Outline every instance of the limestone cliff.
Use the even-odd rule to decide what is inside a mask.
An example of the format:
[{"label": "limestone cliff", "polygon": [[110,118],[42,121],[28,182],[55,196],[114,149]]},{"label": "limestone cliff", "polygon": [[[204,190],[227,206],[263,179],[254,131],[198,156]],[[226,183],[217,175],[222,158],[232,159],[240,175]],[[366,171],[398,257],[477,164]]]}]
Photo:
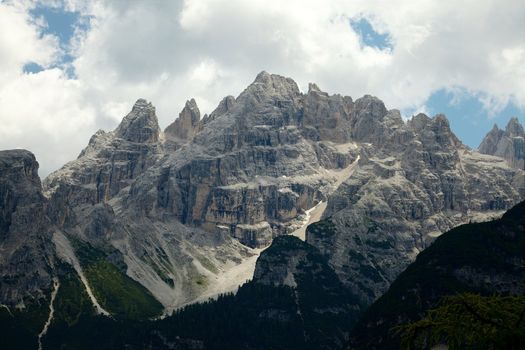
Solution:
[{"label": "limestone cliff", "polygon": [[169,310],[221,291],[221,279],[231,269],[242,268],[249,279],[252,271],[241,264],[250,261],[277,236],[293,232],[304,220],[307,210],[318,204],[327,205],[324,222],[313,226],[307,231],[307,241],[319,249],[342,281],[366,303],[378,296],[404,267],[439,234],[456,225],[480,218],[499,214],[523,197],[523,170],[510,168],[502,159],[469,150],[454,136],[445,117],[418,115],[406,124],[397,110],[388,110],[380,99],[368,95],[355,100],[347,96],[327,94],[311,83],[307,93],[302,93],[293,79],[262,72],[238,97],[225,97],[213,112],[202,118],[195,100],[189,100],[177,120],[163,132],[159,128],[155,110],[151,103],[140,98],[114,131],[97,131],[80,156],[44,179],[44,193],[50,199],[43,209],[49,221],[77,246],[88,245],[105,255],[103,259],[143,286]]},{"label": "limestone cliff", "polygon": [[345,181],[329,199],[324,216],[326,223],[321,227],[314,225],[307,230],[306,239],[328,256],[332,265],[343,281],[366,302],[371,302],[382,294],[401,271],[440,234],[463,223],[496,217],[525,196],[525,172],[511,168],[500,158],[480,154],[465,147],[452,132],[445,116],[440,115],[430,118],[420,113],[405,124],[399,117],[396,111],[387,112],[379,101],[370,100],[367,104],[370,117],[360,115],[359,120],[371,120],[373,127],[361,121],[353,126],[362,125],[356,132],[360,140],[370,142],[370,146],[363,147],[358,166],[351,177]]},{"label": "limestone cliff", "polygon": [[500,129],[495,124],[493,128],[482,141],[478,149],[480,153],[498,156],[503,158],[513,167],[520,169],[525,170],[525,133],[523,127],[516,117],[510,119],[504,131]]},{"label": "limestone cliff", "polygon": [[52,242],[53,225],[45,214],[46,210],[46,200],[42,193],[42,188],[38,172],[38,164],[33,154],[24,150],[0,151],[0,299],[0,303],[10,307],[23,307],[33,299],[47,297],[46,293],[51,290],[54,265],[54,249]]}]

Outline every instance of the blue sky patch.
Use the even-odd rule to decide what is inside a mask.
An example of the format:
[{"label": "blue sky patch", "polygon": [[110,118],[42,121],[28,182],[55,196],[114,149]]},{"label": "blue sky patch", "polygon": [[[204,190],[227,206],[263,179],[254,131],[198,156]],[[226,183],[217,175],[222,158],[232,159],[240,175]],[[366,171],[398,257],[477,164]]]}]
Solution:
[{"label": "blue sky patch", "polygon": [[23,70],[24,73],[37,73],[44,70],[44,68],[38,64],[34,62],[31,62],[24,65]]},{"label": "blue sky patch", "polygon": [[517,117],[521,123],[525,125],[525,109],[519,107],[512,103],[508,103],[502,110],[491,116],[477,97],[461,90],[458,95],[448,90],[442,89],[433,93],[426,102],[426,106],[431,116],[440,113],[445,114],[449,120],[453,131],[459,138],[464,143],[473,148],[477,148],[483,138],[490,130],[495,123],[502,129],[504,129],[511,117]]},{"label": "blue sky patch", "polygon": [[390,37],[388,33],[382,34],[378,33],[373,27],[371,23],[365,18],[362,17],[358,19],[350,19],[350,25],[355,32],[359,35],[363,45],[376,48],[380,50],[389,49],[393,49]]},{"label": "blue sky patch", "polygon": [[[70,42],[74,35],[77,28],[83,30],[89,29],[89,22],[87,17],[83,16],[78,12],[68,11],[62,7],[57,7],[38,5],[29,12],[34,19],[43,18],[46,24],[42,30],[42,35],[49,34],[56,36],[59,40],[59,43],[63,53],[59,59],[51,68],[56,67],[60,67],[68,77],[73,78],[75,77],[74,67],[69,63],[73,62],[74,58],[70,53]],[[37,73],[45,68],[31,62],[24,66],[23,71],[26,73]]]},{"label": "blue sky patch", "polygon": [[43,34],[52,34],[58,37],[60,42],[61,46],[67,46],[74,33],[77,24],[80,18],[80,12],[71,12],[67,11],[62,8],[58,8],[47,6],[38,6],[30,11],[31,15],[35,18],[43,17],[47,25],[43,30]]}]

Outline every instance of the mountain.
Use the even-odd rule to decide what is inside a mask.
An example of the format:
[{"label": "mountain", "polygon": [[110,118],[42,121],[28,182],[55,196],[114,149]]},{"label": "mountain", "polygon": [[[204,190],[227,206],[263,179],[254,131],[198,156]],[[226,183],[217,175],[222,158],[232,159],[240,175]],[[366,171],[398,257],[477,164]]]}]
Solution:
[{"label": "mountain", "polygon": [[483,139],[478,149],[480,153],[498,156],[503,158],[513,167],[520,169],[525,169],[525,133],[523,127],[519,122],[517,118],[511,118],[504,130],[499,129],[496,123],[493,128]]},{"label": "mountain", "polygon": [[469,292],[488,296],[493,295],[525,295],[525,202],[521,202],[504,214],[501,219],[480,223],[465,224],[443,234],[428,248],[418,255],[415,261],[405,269],[392,284],[388,291],[369,307],[352,332],[351,349],[399,349],[399,338],[392,329],[398,325],[419,319],[431,308],[437,306],[443,296]]},{"label": "mountain", "polygon": [[[47,201],[42,192],[42,188],[38,173],[38,164],[33,154],[24,150],[0,151],[0,318],[0,326],[2,333],[0,340],[0,348],[35,348],[39,334],[48,318],[52,290],[56,290],[56,260],[52,238],[55,227],[46,215]],[[13,340],[17,346],[11,346]]]},{"label": "mountain", "polygon": [[[193,305],[181,310],[154,328],[163,333],[165,339],[190,338],[196,341],[202,341],[205,349],[228,349],[232,348],[253,349],[330,349],[339,348],[344,345],[348,338],[348,327],[356,322],[360,309],[357,305],[357,300],[341,283],[334,272],[315,248],[293,236],[280,236],[275,239],[270,247],[262,253],[257,263],[253,280],[241,287],[236,295],[222,297],[206,304]],[[200,324],[199,329],[193,329],[190,324]]]},{"label": "mountain", "polygon": [[[283,257],[292,256],[310,269],[325,271],[331,288],[343,289],[351,302],[329,306],[354,317],[354,311],[363,309],[387,290],[391,282],[440,234],[457,225],[498,216],[525,197],[524,170],[510,167],[502,158],[471,151],[456,138],[443,114],[430,118],[421,113],[405,123],[398,110],[388,110],[380,99],[367,95],[355,100],[347,96],[329,95],[312,83],[304,94],[292,79],[263,72],[237,97],[226,96],[212,113],[201,117],[196,101],[189,100],[177,119],[162,132],[152,103],[139,99],[114,131],[96,131],[78,157],[45,178],[40,188],[34,157],[26,151],[8,151],[2,159],[0,196],[5,204],[1,209],[2,250],[0,295],[5,323],[38,313],[28,331],[34,338],[47,339],[45,324],[62,324],[62,334],[83,320],[112,318],[121,322],[134,322],[168,315],[184,306],[237,290],[241,284],[253,278],[268,282],[270,299],[274,289],[282,287],[288,301],[294,300],[288,290],[298,284],[298,266],[263,257],[256,269],[257,257],[274,241]],[[285,244],[276,238],[289,234],[304,238],[309,245]],[[324,260],[321,265],[315,264],[318,254]],[[70,308],[80,302],[83,308]]]},{"label": "mountain", "polygon": [[[226,97],[210,115],[202,118],[194,100],[189,100],[178,118],[162,134],[152,105],[140,99],[114,132],[95,134],[79,157],[51,175],[44,182],[45,192],[50,198],[53,220],[69,235],[114,252],[112,258],[126,265],[126,273],[146,287],[166,308],[171,309],[213,293],[213,281],[222,280],[222,272],[242,261],[253,261],[258,251],[251,249],[267,246],[275,236],[294,231],[301,222],[301,215],[320,202],[327,206],[324,217],[331,217],[336,231],[329,241],[309,233],[308,241],[330,257],[329,261],[342,280],[369,303],[383,293],[391,281],[440,233],[469,220],[499,214],[523,197],[523,171],[510,169],[499,158],[484,156],[468,149],[454,136],[444,115],[429,118],[422,114],[405,123],[396,109],[388,111],[379,99],[368,95],[356,100],[338,95],[329,96],[312,83],[306,94],[300,92],[295,82],[289,78],[262,72],[237,98]],[[349,252],[357,249],[365,253],[364,261],[356,263]],[[361,248],[346,228],[355,226],[363,244]]]},{"label": "mountain", "polygon": [[369,303],[383,294],[400,272],[440,234],[458,225],[471,221],[482,221],[500,215],[524,196],[524,171],[512,169],[500,158],[480,154],[467,148],[454,135],[445,116],[439,115],[432,118],[419,114],[404,124],[397,111],[387,112],[380,100],[369,98],[367,104],[368,115],[361,111],[360,120],[368,119],[375,125],[369,129],[371,134],[359,134],[362,149],[359,165],[350,177],[344,181],[329,198],[323,224],[309,226],[306,235],[306,240],[328,256],[330,263],[345,284]]},{"label": "mountain", "polygon": [[[191,349],[327,349],[341,348],[348,340],[348,329],[356,322],[361,309],[356,305],[357,299],[344,287],[318,250],[296,237],[290,236],[278,236],[270,247],[263,252],[257,262],[253,280],[241,286],[236,294],[221,295],[215,300],[188,306],[176,311],[173,315],[161,320],[139,322],[132,320],[117,321],[108,318],[79,316],[79,321],[68,328],[63,320],[57,319],[44,339],[44,344],[51,348],[79,348],[96,346],[102,349],[122,348]],[[63,303],[58,295],[57,309]]]},{"label": "mountain", "polygon": [[45,191],[52,204],[50,216],[68,236],[75,237],[103,250],[112,251],[111,259],[125,266],[126,273],[146,287],[168,310],[213,293],[214,281],[222,280],[222,272],[248,259],[254,268],[256,250],[250,249],[267,246],[276,235],[290,232],[302,223],[300,215],[326,197],[331,191],[339,173],[356,159],[358,150],[349,140],[348,123],[343,116],[352,103],[351,99],[338,96],[329,96],[314,89],[307,95],[303,95],[291,79],[262,72],[237,99],[225,98],[216,110],[201,120],[195,101],[189,101],[178,119],[162,133],[159,128],[153,105],[140,99],[114,132],[97,132],[79,157],[51,175],[44,181]]},{"label": "mountain", "polygon": [[52,240],[53,225],[46,215],[46,200],[42,192],[42,188],[38,172],[38,164],[33,154],[23,150],[0,151],[0,216],[0,300],[2,304],[22,307],[31,299],[37,300],[45,297],[52,284],[54,260],[54,248]]}]

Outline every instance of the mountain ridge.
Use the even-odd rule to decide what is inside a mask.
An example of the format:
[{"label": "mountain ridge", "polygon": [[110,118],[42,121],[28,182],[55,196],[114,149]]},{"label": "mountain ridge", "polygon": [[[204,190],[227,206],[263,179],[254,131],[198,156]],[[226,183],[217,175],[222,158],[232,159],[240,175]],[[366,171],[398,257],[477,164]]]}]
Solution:
[{"label": "mountain ridge", "polygon": [[520,169],[525,169],[525,131],[517,118],[513,117],[509,121],[504,131],[502,130],[495,124],[489,133],[482,140],[478,148],[481,153],[499,156],[503,158],[513,167]]},{"label": "mountain ridge", "polygon": [[[441,232],[472,219],[499,214],[524,196],[523,170],[509,168],[501,158],[482,155],[463,146],[451,130],[446,117],[420,115],[405,123],[396,109],[388,110],[379,98],[368,95],[355,100],[348,96],[328,95],[312,84],[307,93],[301,93],[292,79],[262,72],[237,98],[225,97],[213,113],[201,118],[195,101],[188,102],[174,127],[185,135],[171,137],[160,129],[154,106],[140,98],[114,131],[96,133],[78,157],[44,179],[42,192],[46,195],[45,216],[67,239],[82,241],[101,251],[112,272],[120,273],[143,286],[164,306],[166,314],[207,294],[222,274],[254,257],[276,237],[293,232],[302,224],[307,211],[321,202],[328,202],[324,215],[325,223],[306,230],[306,240],[320,251],[345,285],[366,304],[377,298],[404,267]],[[355,264],[349,257],[360,250],[367,252],[364,263]],[[355,170],[349,179],[338,179],[342,171],[357,161]],[[392,242],[381,238],[387,224],[392,228],[386,235]],[[234,291],[238,286],[230,286],[224,292]],[[255,266],[250,265],[247,273],[253,273]],[[364,236],[353,242],[353,237]]]}]

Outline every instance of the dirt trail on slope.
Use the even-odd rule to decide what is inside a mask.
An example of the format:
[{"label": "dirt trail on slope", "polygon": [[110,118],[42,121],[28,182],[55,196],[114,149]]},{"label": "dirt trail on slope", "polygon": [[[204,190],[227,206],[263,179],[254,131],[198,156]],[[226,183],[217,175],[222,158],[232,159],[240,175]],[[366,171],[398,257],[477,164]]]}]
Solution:
[{"label": "dirt trail on slope", "polygon": [[42,350],[42,337],[46,334],[51,323],[54,315],[54,306],[53,304],[57,294],[60,284],[58,278],[54,278],[53,281],[53,290],[51,294],[51,298],[49,306],[49,310],[50,310],[48,318],[46,321],[42,330],[39,334],[38,337],[38,350]]}]

